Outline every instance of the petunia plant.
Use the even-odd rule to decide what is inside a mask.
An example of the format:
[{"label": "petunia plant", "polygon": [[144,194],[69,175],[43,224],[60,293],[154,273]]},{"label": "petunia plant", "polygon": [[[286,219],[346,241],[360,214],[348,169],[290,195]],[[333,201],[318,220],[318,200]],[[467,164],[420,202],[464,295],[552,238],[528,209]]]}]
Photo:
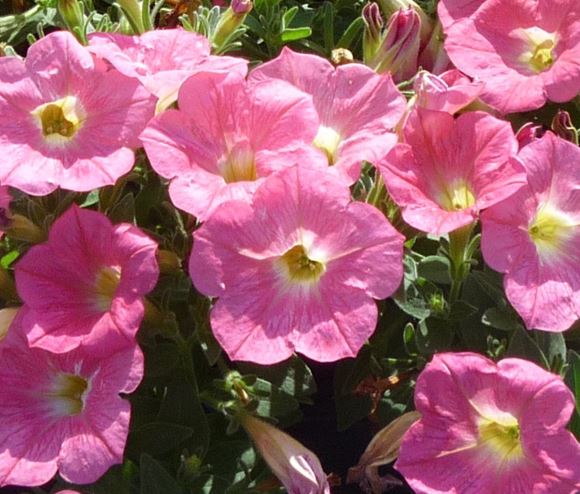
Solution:
[{"label": "petunia plant", "polygon": [[573,0],[304,0],[14,0],[0,6],[0,494],[38,494],[511,494],[580,492],[580,106],[580,6]]}]

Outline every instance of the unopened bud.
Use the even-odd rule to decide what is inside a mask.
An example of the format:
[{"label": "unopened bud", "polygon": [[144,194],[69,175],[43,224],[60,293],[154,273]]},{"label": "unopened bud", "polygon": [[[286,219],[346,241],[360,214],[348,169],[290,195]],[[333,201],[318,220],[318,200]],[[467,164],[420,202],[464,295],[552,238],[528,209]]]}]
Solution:
[{"label": "unopened bud", "polygon": [[419,32],[420,30],[420,20],[418,15],[412,8],[399,11],[392,15],[389,20],[385,37],[380,47],[375,56],[369,61],[369,65],[379,73],[390,71],[395,82],[405,81],[414,75],[417,71],[418,57],[420,42]]},{"label": "unopened bud", "polygon": [[452,66],[449,58],[444,48],[444,37],[441,23],[438,21],[432,30],[431,36],[426,45],[421,51],[419,58],[419,65],[423,68],[435,74],[440,74],[447,70]]},{"label": "unopened bud", "polygon": [[560,109],[556,114],[553,119],[551,124],[551,128],[555,134],[564,139],[578,145],[579,141],[578,134],[578,130],[574,126],[571,119],[570,114],[566,111]]},{"label": "unopened bud", "polygon": [[137,0],[116,0],[120,6],[134,33],[135,34],[143,34],[145,31],[142,14],[142,10],[141,3]]},{"label": "unopened bud", "polygon": [[427,44],[431,36],[433,29],[433,21],[429,15],[422,9],[418,3],[413,0],[377,0],[379,3],[385,17],[388,18],[398,11],[404,9],[412,8],[420,17],[421,25],[420,40],[421,38],[421,47]]},{"label": "unopened bud", "polygon": [[236,31],[244,22],[246,17],[253,7],[253,3],[252,0],[232,0],[230,7],[223,12],[212,35],[212,41],[214,48],[218,51],[226,45]]},{"label": "unopened bud", "polygon": [[363,57],[365,62],[371,59],[379,49],[382,39],[382,30],[384,23],[378,4],[373,2],[366,5],[362,11],[362,15],[365,25],[365,29],[363,37]]},{"label": "unopened bud", "polygon": [[242,425],[255,444],[258,450],[272,471],[284,486],[289,494],[330,494],[330,487],[326,476],[316,455],[286,433],[269,424],[244,412],[239,418]]},{"label": "unopened bud", "polygon": [[[65,24],[68,30],[77,37],[84,31],[84,13],[81,5],[78,0],[57,0],[57,9]],[[86,43],[85,39],[79,39],[79,42]]]},{"label": "unopened bud", "polygon": [[544,134],[545,130],[542,125],[531,122],[528,122],[521,127],[516,134],[516,138],[520,149],[534,141],[541,138]]}]

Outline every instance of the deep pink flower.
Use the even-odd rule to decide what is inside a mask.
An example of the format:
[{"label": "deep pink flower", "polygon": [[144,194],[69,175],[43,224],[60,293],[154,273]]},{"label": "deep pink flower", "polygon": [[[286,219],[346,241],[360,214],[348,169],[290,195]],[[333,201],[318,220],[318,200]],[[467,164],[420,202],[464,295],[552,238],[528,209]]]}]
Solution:
[{"label": "deep pink flower", "polygon": [[320,126],[314,142],[315,146],[324,152],[332,171],[352,184],[359,178],[362,160],[374,162],[385,154],[396,142],[396,135],[392,132],[405,111],[405,99],[399,92],[388,74],[378,75],[367,67],[359,64],[348,64],[334,68],[328,60],[314,55],[296,53],[285,47],[277,58],[258,67],[251,72],[249,80],[281,79],[291,83],[301,90],[312,95],[320,120]]},{"label": "deep pink flower", "polygon": [[400,471],[417,494],[496,494],[500,493],[521,494],[571,494],[580,488],[580,445],[565,427],[574,409],[574,397],[560,377],[551,373],[528,361],[514,358],[505,359],[497,363],[475,353],[437,354],[418,378],[415,393],[415,406],[422,416],[405,434],[395,468]]},{"label": "deep pink flower", "polygon": [[482,213],[482,251],[486,262],[495,270],[506,273],[504,283],[507,297],[525,322],[527,327],[549,331],[562,331],[568,329],[580,316],[580,166],[580,148],[548,132],[541,139],[535,140],[521,149],[519,156],[527,172],[529,184],[511,197]]},{"label": "deep pink flower", "polygon": [[27,253],[16,265],[15,274],[18,293],[28,309],[21,323],[31,345],[44,348],[54,352],[65,352],[73,349],[83,342],[105,340],[111,347],[117,338],[122,345],[134,336],[144,315],[144,296],[154,288],[158,277],[158,268],[155,255],[157,244],[134,226],[126,223],[114,225],[103,214],[74,206],[55,221],[50,231],[47,242],[33,247]]},{"label": "deep pink flower", "polygon": [[223,202],[234,199],[249,201],[260,181],[275,170],[298,163],[320,163],[321,168],[326,166],[321,157],[308,146],[317,132],[318,118],[310,97],[283,81],[273,80],[248,84],[241,73],[207,73],[195,74],[185,82],[179,94],[179,110],[169,110],[153,119],[141,136],[145,149],[153,167],[162,176],[172,180],[169,189],[171,200],[178,207],[204,220]]},{"label": "deep pink flower", "polygon": [[454,114],[463,109],[476,100],[483,90],[483,82],[479,81],[473,81],[456,69],[445,72],[438,76],[425,71],[420,71],[415,78],[414,87],[416,95],[415,105],[418,107],[432,110],[443,111],[452,114]]},{"label": "deep pink flower", "polygon": [[115,71],[104,72],[96,67],[91,54],[68,32],[60,31],[49,34],[32,45],[24,62],[16,57],[0,57],[0,150],[3,156],[0,166],[0,183],[10,185],[33,195],[45,195],[59,187],[77,191],[87,191],[101,186],[115,183],[116,179],[130,170],[134,162],[134,149],[140,146],[138,136],[154,113],[154,100],[138,83]]},{"label": "deep pink flower", "polygon": [[463,114],[456,119],[446,112],[438,112],[419,108],[413,111],[404,129],[405,143],[398,145],[377,164],[392,197],[401,208],[404,220],[410,225],[422,231],[440,235],[451,232],[476,220],[480,211],[506,198],[524,185],[526,179],[522,166],[514,157],[517,150],[517,143],[510,124],[482,112],[471,112]]},{"label": "deep pink flower", "polygon": [[373,298],[382,299],[392,294],[402,279],[402,237],[377,209],[369,205],[350,201],[350,191],[343,181],[329,174],[297,165],[268,177],[256,191],[252,204],[232,201],[220,207],[196,233],[189,268],[195,286],[202,294],[219,298],[211,313],[211,326],[216,337],[231,359],[268,364],[282,361],[296,351],[318,361],[331,361],[355,355],[375,329],[378,311]]},{"label": "deep pink flower", "polygon": [[150,30],[139,36],[131,36],[109,33],[94,33],[89,36],[89,50],[99,57],[107,61],[119,71],[129,77],[137,78],[147,90],[159,98],[158,109],[164,109],[176,100],[179,88],[188,77],[199,71],[237,72],[243,75],[247,73],[247,60],[235,57],[210,55],[210,43],[204,36],[181,29]]},{"label": "deep pink flower", "polygon": [[134,342],[116,350],[104,345],[79,347],[72,352],[56,354],[42,349],[30,348],[22,331],[19,314],[12,325],[7,337],[0,342],[0,388],[2,392],[2,405],[0,409],[0,486],[8,485],[35,486],[44,484],[54,476],[58,469],[62,478],[70,482],[81,484],[95,482],[110,466],[123,462],[123,452],[129,428],[130,406],[128,401],[120,397],[118,393],[130,393],[138,386],[143,374],[143,357],[139,348]]},{"label": "deep pink flower", "polygon": [[565,102],[575,97],[580,90],[580,3],[576,0],[561,0],[555,4],[553,0],[488,0],[468,19],[454,24],[446,30],[445,48],[456,67],[468,75],[485,81],[485,87],[481,97],[483,101],[505,113],[531,110],[543,106],[547,99],[558,102]]}]

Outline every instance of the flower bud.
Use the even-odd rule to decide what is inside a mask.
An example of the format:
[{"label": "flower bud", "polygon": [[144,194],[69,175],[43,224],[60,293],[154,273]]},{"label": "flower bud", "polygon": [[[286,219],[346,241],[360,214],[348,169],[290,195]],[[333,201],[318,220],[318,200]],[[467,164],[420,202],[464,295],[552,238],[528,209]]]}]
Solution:
[{"label": "flower bud", "polygon": [[516,134],[516,138],[518,142],[520,149],[534,141],[540,138],[544,135],[545,131],[542,125],[533,123],[534,122],[528,122],[521,127]]},{"label": "flower bud", "polygon": [[390,71],[395,82],[405,81],[411,77],[416,73],[418,66],[418,57],[420,42],[419,34],[421,21],[418,15],[414,10],[409,8],[405,10],[400,10],[391,16],[388,23],[386,34],[379,49],[368,65],[379,73]]},{"label": "flower bud", "polygon": [[5,233],[12,238],[25,241],[34,244],[40,243],[46,241],[47,237],[46,232],[26,217],[19,214],[15,214],[10,217],[10,224]]},{"label": "flower bud", "polygon": [[330,494],[330,487],[326,476],[316,455],[286,433],[267,423],[248,414],[244,413],[239,418],[242,425],[255,444],[258,450],[272,471],[284,486],[289,494]]},{"label": "flower bud", "polygon": [[388,18],[398,11],[403,9],[407,9],[411,8],[419,15],[421,23],[421,32],[420,37],[422,46],[427,44],[431,36],[433,29],[433,21],[420,6],[420,5],[413,0],[378,0],[379,3],[385,17]]},{"label": "flower bud", "polygon": [[[76,36],[84,31],[84,15],[82,7],[78,0],[57,0],[57,9],[65,24],[68,30]],[[85,40],[80,39],[80,43],[85,43]]]},{"label": "flower bud", "polygon": [[421,416],[419,412],[414,411],[403,414],[378,432],[373,438],[367,447],[360,459],[358,465],[349,469],[347,477],[347,483],[358,483],[362,486],[369,486],[372,492],[383,492],[387,484],[393,484],[393,479],[383,478],[379,475],[378,468],[383,465],[393,462],[398,456],[401,443],[404,435],[407,431]]},{"label": "flower bud", "polygon": [[438,21],[433,29],[429,40],[426,45],[421,51],[419,58],[419,64],[422,68],[426,69],[435,74],[440,74],[449,69],[452,65],[448,56],[443,46],[444,44],[444,37],[441,23]]},{"label": "flower bud", "polygon": [[564,139],[578,145],[579,141],[578,134],[578,130],[574,126],[571,119],[570,114],[566,111],[560,109],[556,114],[553,119],[551,124],[551,128],[555,134]]},{"label": "flower bud", "polygon": [[126,18],[129,22],[134,33],[135,34],[143,34],[145,31],[142,14],[142,8],[139,0],[117,0]]},{"label": "flower bud", "polygon": [[362,15],[365,24],[365,28],[363,38],[363,57],[365,62],[371,59],[378,50],[382,40],[382,30],[384,23],[378,4],[373,2],[368,4],[363,8]]},{"label": "flower bud", "polygon": [[252,0],[232,0],[229,8],[223,12],[212,35],[212,42],[217,52],[226,45],[236,31],[244,22],[246,17],[253,7],[253,3]]}]

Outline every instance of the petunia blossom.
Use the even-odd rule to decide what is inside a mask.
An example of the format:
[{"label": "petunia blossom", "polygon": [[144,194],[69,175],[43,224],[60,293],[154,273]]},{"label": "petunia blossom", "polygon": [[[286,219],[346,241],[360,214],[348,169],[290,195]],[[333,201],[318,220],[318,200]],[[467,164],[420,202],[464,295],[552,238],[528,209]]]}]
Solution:
[{"label": "petunia blossom", "polygon": [[89,51],[108,62],[116,69],[128,77],[137,78],[147,90],[158,98],[158,109],[163,109],[176,101],[179,88],[188,77],[199,71],[220,71],[225,72],[236,71],[243,75],[247,74],[247,61],[239,57],[219,56],[210,55],[210,43],[206,38],[199,34],[179,29],[165,29],[148,31],[139,36],[131,36],[113,33],[94,33],[89,36]]},{"label": "petunia blossom", "polygon": [[402,252],[403,238],[377,209],[370,205],[351,201],[348,187],[333,175],[303,166],[295,166],[270,176],[256,190],[252,203],[232,201],[222,205],[194,235],[194,245],[189,266],[190,274],[197,289],[209,297],[218,297],[210,316],[213,333],[231,359],[267,364],[283,361],[297,351],[317,361],[331,361],[354,356],[376,328],[377,308],[374,299],[384,299],[396,290],[402,279]]},{"label": "petunia blossom", "polygon": [[478,494],[517,493],[570,494],[580,489],[580,444],[565,427],[574,410],[574,397],[561,378],[528,361],[515,358],[504,359],[497,363],[474,353],[443,353],[435,356],[418,378],[415,391],[415,404],[422,417],[405,434],[395,466],[417,494]]},{"label": "petunia blossom", "polygon": [[353,63],[334,68],[328,60],[311,54],[299,54],[285,47],[277,58],[260,66],[252,71],[249,77],[250,81],[274,79],[281,79],[289,82],[301,90],[311,95],[320,119],[320,126],[314,140],[314,146],[324,153],[331,170],[350,184],[354,183],[359,177],[363,160],[374,162],[391,149],[397,140],[396,135],[393,130],[405,112],[405,100],[394,84],[389,74],[379,75],[364,65]]},{"label": "petunia blossom", "polygon": [[549,331],[562,331],[571,327],[580,317],[580,188],[580,149],[573,144],[555,136],[552,132],[547,132],[541,139],[537,139],[523,147],[518,155],[525,167],[529,184],[511,197],[490,208],[482,214],[482,250],[485,261],[495,270],[505,273],[504,284],[507,297],[524,321],[528,328]]},{"label": "petunia blossom", "polygon": [[154,98],[135,80],[128,78],[116,71],[104,71],[94,63],[92,55],[78,43],[71,33],[61,31],[51,33],[34,43],[29,49],[25,62],[16,57],[0,57],[0,150],[2,157],[0,164],[0,182],[17,188],[32,195],[45,195],[59,187],[76,191],[86,191],[105,185],[114,184],[117,179],[131,169],[134,163],[134,150],[140,146],[138,136],[154,113]]},{"label": "petunia blossom", "polygon": [[16,265],[15,272],[17,290],[27,309],[22,321],[22,326],[32,346],[41,347],[54,352],[65,352],[73,349],[83,342],[103,340],[111,347],[117,344],[126,344],[127,339],[132,340],[144,316],[144,296],[154,288],[158,277],[158,267],[155,254],[158,245],[135,226],[125,223],[114,225],[103,214],[74,206],[55,221],[49,233],[48,241],[31,248]]},{"label": "petunia blossom", "polygon": [[119,393],[132,393],[140,382],[143,374],[143,355],[135,342],[115,350],[106,345],[88,346],[83,345],[70,352],[57,354],[42,349],[29,347],[20,325],[20,317],[27,309],[21,309],[6,338],[0,342],[0,388],[2,392],[2,405],[0,409],[0,485],[38,486],[47,482],[59,471],[61,477],[70,483],[83,484],[95,482],[113,465],[121,463],[130,422],[130,404]]},{"label": "petunia blossom", "polygon": [[440,0],[437,5],[438,17],[444,29],[448,29],[453,24],[469,18],[484,4],[486,0]]},{"label": "petunia blossom", "polygon": [[573,99],[580,91],[580,3],[576,0],[562,0],[554,4],[553,0],[488,0],[468,19],[451,25],[446,31],[445,48],[455,66],[468,75],[485,81],[485,87],[481,97],[483,101],[503,113],[519,112],[541,108],[547,101],[563,102]]},{"label": "petunia blossom", "polygon": [[310,97],[283,81],[273,80],[248,84],[243,75],[235,72],[229,74],[204,72],[190,77],[183,85],[179,95],[179,110],[168,110],[153,119],[141,136],[147,154],[155,171],[171,181],[169,191],[172,202],[178,207],[205,221],[221,203],[232,199],[249,201],[260,181],[276,170],[301,162],[314,164],[318,162],[323,170],[326,165],[318,154],[308,146],[318,130],[318,118]]},{"label": "petunia blossom", "polygon": [[451,232],[476,220],[481,210],[511,195],[525,184],[525,173],[521,165],[515,158],[517,143],[509,123],[497,119],[483,112],[471,112],[463,114],[456,119],[448,113],[417,108],[410,116],[404,130],[405,143],[399,144],[378,163],[378,168],[394,201],[402,208],[402,216],[408,224],[422,231],[440,235]]}]

